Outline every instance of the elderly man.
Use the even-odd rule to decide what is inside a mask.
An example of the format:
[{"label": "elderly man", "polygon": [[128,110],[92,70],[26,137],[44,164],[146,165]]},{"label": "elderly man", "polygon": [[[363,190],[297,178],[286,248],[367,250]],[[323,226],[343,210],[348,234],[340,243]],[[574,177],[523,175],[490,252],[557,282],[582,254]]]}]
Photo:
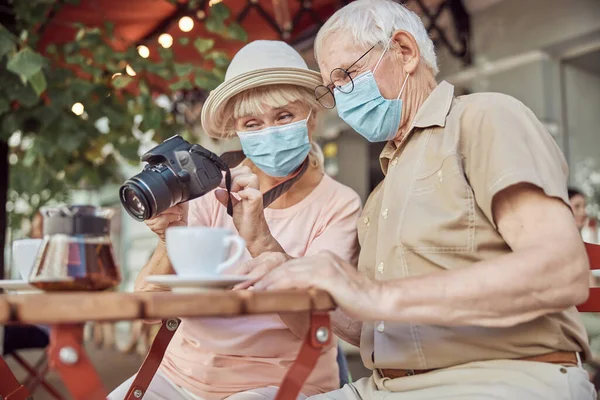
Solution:
[{"label": "elderly man", "polygon": [[373,376],[318,398],[341,399],[472,400],[595,399],[595,392],[580,361],[589,355],[587,338],[574,306],[586,300],[588,291],[588,260],[571,212],[567,194],[567,166],[559,148],[531,111],[519,101],[506,95],[485,93],[454,97],[452,84],[434,81],[438,69],[433,45],[419,17],[397,3],[384,0],[358,0],[341,9],[322,27],[315,41],[315,51],[325,85],[316,89],[317,98],[327,107],[337,106],[339,116],[369,141],[389,141],[379,158],[386,178],[371,194],[358,225],[361,248],[358,269],[329,253],[289,261],[274,269],[254,286],[259,290],[314,287],[329,291],[341,308],[332,316],[336,333],[350,343],[359,344],[364,364],[373,370]]}]

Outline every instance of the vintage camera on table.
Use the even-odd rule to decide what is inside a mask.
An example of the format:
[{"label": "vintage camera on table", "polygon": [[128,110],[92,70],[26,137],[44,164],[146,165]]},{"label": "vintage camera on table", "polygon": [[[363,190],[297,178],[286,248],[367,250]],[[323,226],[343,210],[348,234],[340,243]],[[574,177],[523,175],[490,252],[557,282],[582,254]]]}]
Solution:
[{"label": "vintage camera on table", "polygon": [[170,138],[152,149],[142,156],[142,161],[147,163],[143,171],[126,181],[120,188],[120,200],[127,212],[138,221],[143,221],[154,217],[175,205],[200,197],[218,187],[222,180],[222,172],[228,170],[227,166],[219,156],[197,144],[192,145],[178,135]]}]

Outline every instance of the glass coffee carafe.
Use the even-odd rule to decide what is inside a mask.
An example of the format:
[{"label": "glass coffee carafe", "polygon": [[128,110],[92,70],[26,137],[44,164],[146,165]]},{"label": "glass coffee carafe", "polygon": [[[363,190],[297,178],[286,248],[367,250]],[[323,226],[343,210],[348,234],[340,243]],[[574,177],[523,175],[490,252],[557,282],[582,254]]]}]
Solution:
[{"label": "glass coffee carafe", "polygon": [[41,212],[44,218],[44,239],[37,256],[35,264],[30,276],[30,284],[46,291],[98,291],[116,287],[121,281],[120,271],[116,264],[109,235],[110,229],[110,222],[114,211],[110,209],[84,205],[82,206],[67,206],[51,208],[42,208]]}]

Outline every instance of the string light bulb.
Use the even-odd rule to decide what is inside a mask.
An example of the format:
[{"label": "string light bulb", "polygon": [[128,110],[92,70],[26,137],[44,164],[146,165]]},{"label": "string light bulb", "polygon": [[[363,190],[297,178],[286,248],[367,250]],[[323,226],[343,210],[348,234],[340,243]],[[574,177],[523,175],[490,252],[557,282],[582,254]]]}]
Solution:
[{"label": "string light bulb", "polygon": [[144,45],[141,45],[137,47],[138,53],[142,58],[148,58],[150,54],[150,51],[148,47]]},{"label": "string light bulb", "polygon": [[170,34],[166,33],[159,35],[158,40],[159,44],[164,48],[169,48],[172,46],[173,42],[173,38]]},{"label": "string light bulb", "polygon": [[134,69],[129,65],[127,65],[125,69],[126,73],[131,76],[136,76],[136,73]]},{"label": "string light bulb", "polygon": [[[222,2],[222,0],[210,0],[209,3],[209,7],[213,7],[212,6]],[[254,2],[253,4],[255,4]]]},{"label": "string light bulb", "polygon": [[178,25],[182,32],[190,32],[194,27],[194,21],[188,16],[183,16],[179,21]]},{"label": "string light bulb", "polygon": [[71,110],[75,115],[80,116],[84,113],[84,107],[82,103],[78,102],[76,103],[74,103],[71,109]]},{"label": "string light bulb", "polygon": [[115,79],[117,77],[122,75],[122,73],[118,72],[116,73],[114,73],[111,78],[111,79]]}]

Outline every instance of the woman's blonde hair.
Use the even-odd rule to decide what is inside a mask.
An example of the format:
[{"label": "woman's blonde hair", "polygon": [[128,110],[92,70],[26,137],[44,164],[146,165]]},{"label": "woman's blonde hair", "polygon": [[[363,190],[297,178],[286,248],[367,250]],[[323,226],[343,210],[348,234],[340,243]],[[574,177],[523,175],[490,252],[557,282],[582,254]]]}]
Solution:
[{"label": "woman's blonde hair", "polygon": [[[234,123],[235,119],[250,115],[257,115],[265,113],[269,108],[281,108],[286,106],[291,103],[298,102],[305,105],[312,114],[308,123],[309,130],[314,129],[315,125],[315,117],[321,107],[320,103],[316,99],[313,91],[306,88],[294,85],[270,85],[250,89],[239,94],[231,98],[224,107],[225,111],[224,120],[227,121],[225,129],[226,137],[231,137],[235,136],[235,132]],[[311,149],[309,155],[309,160],[311,165],[323,171],[324,167],[324,158],[323,153],[319,145],[313,140],[311,140]]]}]

